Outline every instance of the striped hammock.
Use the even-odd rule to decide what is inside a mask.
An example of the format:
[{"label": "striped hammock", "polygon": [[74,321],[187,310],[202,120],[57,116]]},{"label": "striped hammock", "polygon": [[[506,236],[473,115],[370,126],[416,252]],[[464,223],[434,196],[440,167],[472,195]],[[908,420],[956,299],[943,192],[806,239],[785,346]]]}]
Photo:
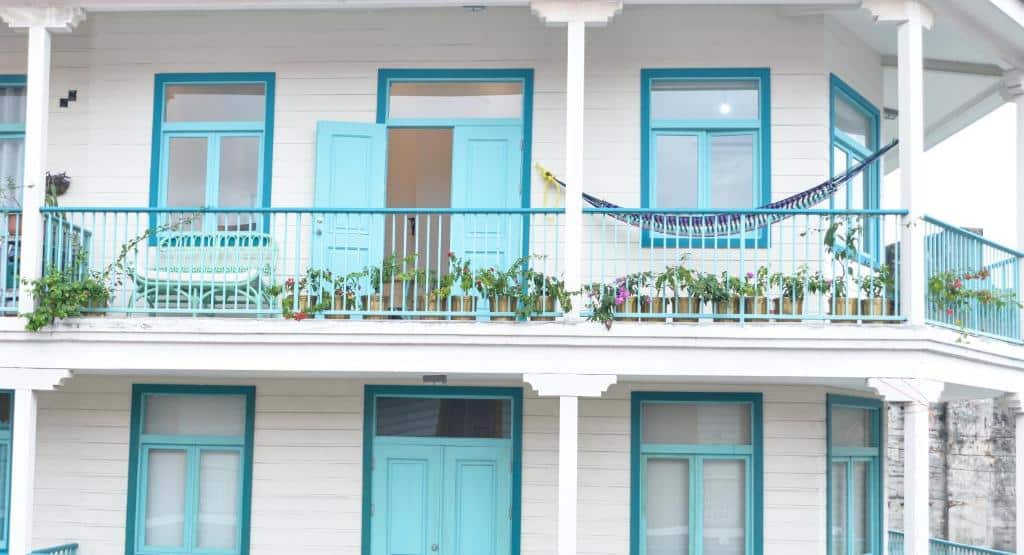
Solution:
[{"label": "striped hammock", "polygon": [[[870,155],[844,173],[807,190],[757,208],[748,213],[729,213],[704,215],[682,214],[662,214],[647,212],[632,213],[618,205],[583,192],[583,200],[595,208],[609,210],[606,215],[626,224],[663,235],[676,236],[716,237],[733,235],[751,231],[777,223],[795,215],[789,211],[809,209],[828,199],[836,193],[838,189],[859,175],[899,144],[896,140]],[[544,179],[564,189],[566,185],[549,171],[538,165]]]}]

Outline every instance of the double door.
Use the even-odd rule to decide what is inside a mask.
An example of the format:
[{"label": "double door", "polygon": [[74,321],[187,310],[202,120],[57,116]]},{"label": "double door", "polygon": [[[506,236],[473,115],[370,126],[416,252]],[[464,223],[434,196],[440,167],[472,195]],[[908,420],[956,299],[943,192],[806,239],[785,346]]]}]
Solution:
[{"label": "double door", "polygon": [[508,440],[472,440],[444,439],[411,441],[377,437],[373,449],[371,528],[371,555],[509,555],[512,510],[511,487],[512,446]]}]

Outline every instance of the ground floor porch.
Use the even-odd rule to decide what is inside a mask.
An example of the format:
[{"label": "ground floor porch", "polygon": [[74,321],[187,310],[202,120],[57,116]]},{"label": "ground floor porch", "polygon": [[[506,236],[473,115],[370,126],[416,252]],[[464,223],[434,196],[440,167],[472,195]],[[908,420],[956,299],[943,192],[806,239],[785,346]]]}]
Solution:
[{"label": "ground floor porch", "polygon": [[[942,387],[922,380],[763,380],[536,374],[513,376],[430,375],[399,379],[385,374],[298,377],[236,373],[220,378],[194,372],[171,375],[78,373],[55,389],[14,392],[12,485],[25,484],[26,462],[34,471],[34,488],[13,493],[10,518],[12,543],[27,521],[18,508],[32,507],[27,520],[33,548],[76,542],[82,555],[117,553],[343,553],[544,554],[711,553],[725,554],[882,553],[889,549],[887,529],[901,530],[916,517],[914,488],[927,494],[927,460],[914,459],[914,449],[927,435],[927,411],[906,410],[906,523],[886,522],[886,398],[919,407],[941,396]],[[24,461],[25,438],[33,438],[34,454]],[[34,417],[33,430],[19,425]]]}]

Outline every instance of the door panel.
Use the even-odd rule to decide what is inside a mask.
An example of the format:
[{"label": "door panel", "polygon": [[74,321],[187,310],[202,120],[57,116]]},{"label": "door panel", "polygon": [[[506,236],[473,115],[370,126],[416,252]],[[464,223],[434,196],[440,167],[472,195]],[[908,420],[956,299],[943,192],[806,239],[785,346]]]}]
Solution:
[{"label": "door panel", "polygon": [[[518,126],[457,126],[454,131],[452,177],[452,208],[457,209],[505,209],[521,207],[522,128]],[[452,216],[452,252],[467,257],[478,267],[496,267],[504,269],[520,256],[522,216],[474,214]]]},{"label": "door panel", "polygon": [[[317,146],[314,207],[320,208],[342,209],[347,208],[384,208],[386,199],[386,130],[383,125],[335,122],[319,122],[317,129]],[[336,275],[359,271],[383,258],[384,216],[377,214],[326,214],[313,217],[312,267],[329,269]]]},{"label": "door panel", "polygon": [[372,536],[371,549],[372,555],[436,555],[436,551],[431,548],[439,543],[439,523],[442,471],[442,448],[437,446],[379,445],[374,448]]},{"label": "door panel", "polygon": [[510,549],[511,473],[511,447],[449,447],[445,447],[444,514],[441,552],[445,555],[507,555]]}]

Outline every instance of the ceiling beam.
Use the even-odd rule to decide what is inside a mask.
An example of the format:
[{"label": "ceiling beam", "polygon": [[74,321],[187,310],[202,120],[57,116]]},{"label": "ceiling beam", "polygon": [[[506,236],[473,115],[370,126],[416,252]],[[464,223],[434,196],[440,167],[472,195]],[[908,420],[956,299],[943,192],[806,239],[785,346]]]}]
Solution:
[{"label": "ceiling beam", "polygon": [[[939,72],[994,77],[1002,77],[1006,71],[999,65],[935,59],[925,59],[924,61],[924,67],[925,71]],[[882,57],[882,63],[883,67],[890,67],[894,68],[898,65],[896,56],[887,55]]]}]

